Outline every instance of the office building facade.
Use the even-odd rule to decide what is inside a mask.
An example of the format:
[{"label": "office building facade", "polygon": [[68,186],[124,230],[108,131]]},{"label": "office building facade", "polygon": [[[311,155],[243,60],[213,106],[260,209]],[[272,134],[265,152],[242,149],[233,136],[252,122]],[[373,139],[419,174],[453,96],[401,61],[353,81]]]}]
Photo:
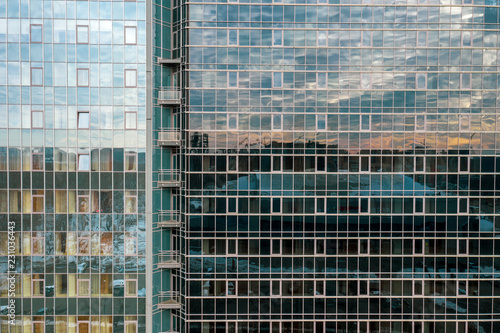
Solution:
[{"label": "office building facade", "polygon": [[[1,316],[1,331],[46,332],[491,332],[500,331],[498,213],[498,107],[500,6],[492,0],[359,0],[174,2],[114,1],[9,1],[0,6],[0,184]],[[14,297],[9,296],[11,289],[4,271],[15,271]],[[16,300],[15,324],[9,326],[9,303]],[[15,250],[9,250],[9,226],[14,226]],[[16,266],[10,270],[8,257],[14,251]]]}]

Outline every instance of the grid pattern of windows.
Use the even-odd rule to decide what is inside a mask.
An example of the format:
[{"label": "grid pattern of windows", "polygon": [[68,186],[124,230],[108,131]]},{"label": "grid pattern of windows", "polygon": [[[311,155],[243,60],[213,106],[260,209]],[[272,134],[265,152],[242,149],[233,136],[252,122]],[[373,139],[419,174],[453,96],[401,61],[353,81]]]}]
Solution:
[{"label": "grid pattern of windows", "polygon": [[[3,55],[0,67],[0,305],[0,332],[112,332],[143,333],[152,331],[145,326],[146,305],[146,177],[145,162],[146,140],[146,38],[146,1],[92,1],[11,2],[0,5],[0,48]],[[8,270],[16,272],[15,287],[16,325],[9,326],[6,308],[9,303]],[[15,268],[8,269],[7,264],[9,221],[15,224]],[[135,111],[129,118],[127,110]]]},{"label": "grid pattern of windows", "polygon": [[374,1],[280,1],[266,2],[190,3],[186,27],[186,92],[185,209],[186,231],[185,235],[186,311],[182,314],[187,332],[492,332],[500,330],[500,296],[496,273],[500,269],[498,236],[500,204],[498,189],[500,123],[499,108],[498,4],[487,1]]}]

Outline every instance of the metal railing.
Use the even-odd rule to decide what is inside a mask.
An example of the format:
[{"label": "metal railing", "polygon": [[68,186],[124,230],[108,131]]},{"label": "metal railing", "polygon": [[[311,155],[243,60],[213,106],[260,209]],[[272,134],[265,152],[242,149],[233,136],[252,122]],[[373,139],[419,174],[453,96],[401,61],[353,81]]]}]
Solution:
[{"label": "metal railing", "polygon": [[158,217],[158,225],[162,227],[179,227],[181,224],[179,211],[173,211],[175,210],[168,211],[164,210],[166,211],[160,211]]},{"label": "metal railing", "polygon": [[180,297],[180,296],[179,292],[173,291],[163,291],[165,292],[160,292],[159,297],[159,301],[158,306],[159,308],[168,309],[172,309],[181,308]]},{"label": "metal railing", "polygon": [[180,104],[181,98],[181,93],[180,88],[166,87],[162,87],[158,92],[158,99],[160,104]]},{"label": "metal railing", "polygon": [[181,263],[181,257],[179,252],[172,250],[168,250],[166,251],[161,251],[158,255],[158,267],[163,268],[180,268],[182,264]]},{"label": "metal railing", "polygon": [[180,146],[181,144],[181,135],[180,131],[173,129],[161,129],[158,133],[158,144],[160,145],[169,146],[167,145],[174,146]]},{"label": "metal railing", "polygon": [[158,175],[158,183],[160,187],[180,187],[181,185],[181,175],[179,170],[161,170]]}]

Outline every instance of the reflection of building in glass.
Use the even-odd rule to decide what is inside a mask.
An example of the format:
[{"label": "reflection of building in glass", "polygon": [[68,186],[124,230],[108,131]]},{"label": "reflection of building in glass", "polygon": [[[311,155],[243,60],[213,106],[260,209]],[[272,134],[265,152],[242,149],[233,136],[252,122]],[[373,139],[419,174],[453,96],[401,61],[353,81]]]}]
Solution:
[{"label": "reflection of building in glass", "polygon": [[[186,21],[181,20],[174,53],[181,58],[182,95],[180,124],[185,130],[181,158],[182,180],[179,198],[182,222],[180,232],[168,242],[181,252],[183,265],[172,282],[184,296],[182,309],[173,311],[183,330],[190,332],[381,332],[493,332],[500,330],[498,293],[496,237],[498,208],[497,190],[498,92],[498,5],[487,1],[346,1],[297,3],[279,1],[260,3],[186,3]],[[162,169],[171,169],[169,159]]]},{"label": "reflection of building in glass", "polygon": [[8,332],[8,291],[8,221],[14,222],[16,266],[12,270],[18,273],[15,281],[16,321],[10,332],[146,332],[146,217],[146,169],[145,164],[146,142],[146,2],[139,0],[130,2],[82,1],[48,1],[4,2],[0,7],[0,272],[0,332]]}]

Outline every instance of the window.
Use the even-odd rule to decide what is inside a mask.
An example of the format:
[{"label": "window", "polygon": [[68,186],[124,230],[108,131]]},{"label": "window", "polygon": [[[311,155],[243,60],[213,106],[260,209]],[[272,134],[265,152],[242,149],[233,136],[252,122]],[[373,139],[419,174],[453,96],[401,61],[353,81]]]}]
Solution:
[{"label": "window", "polygon": [[45,253],[44,249],[45,241],[44,237],[42,232],[33,232],[32,235],[32,241],[31,239],[32,247],[32,255],[44,255]]},{"label": "window", "polygon": [[462,46],[465,47],[471,47],[472,45],[472,31],[463,31],[462,34]]},{"label": "window", "polygon": [[137,295],[137,279],[129,278],[126,277],[125,280],[125,297],[136,297]]},{"label": "window", "polygon": [[417,34],[417,47],[423,47],[427,46],[427,31],[418,31]]},{"label": "window", "polygon": [[467,255],[468,253],[468,240],[466,239],[458,239],[458,255]]},{"label": "window", "polygon": [[324,296],[325,292],[324,287],[324,281],[320,280],[316,280],[318,281],[315,281],[315,296]]},{"label": "window", "polygon": [[85,296],[90,296],[90,279],[82,278],[84,279],[78,279],[77,286],[77,295],[80,296],[87,297]]},{"label": "window", "polygon": [[31,70],[31,85],[36,86],[42,86],[43,84],[43,68],[36,67],[32,67]]},{"label": "window", "polygon": [[34,129],[39,129],[44,127],[43,111],[32,111],[31,114],[31,127]]},{"label": "window", "polygon": [[228,30],[228,44],[231,45],[238,45],[238,30]]},{"label": "window", "polygon": [[33,150],[32,157],[32,169],[33,171],[42,170],[44,169],[44,159],[43,148],[36,148]]},{"label": "window", "polygon": [[281,30],[273,30],[273,45],[276,46],[282,46],[283,44],[283,31]]},{"label": "window", "polygon": [[370,131],[371,126],[370,115],[361,115],[361,131]]},{"label": "window", "polygon": [[88,26],[86,25],[77,25],[76,30],[76,39],[78,44],[87,44],[89,43],[89,39]]},{"label": "window", "polygon": [[135,191],[125,191],[125,213],[136,213],[137,211],[137,192]]},{"label": "window", "polygon": [[33,43],[42,43],[43,39],[43,34],[42,25],[40,24],[33,24],[31,25],[30,26],[30,42]]},{"label": "window", "polygon": [[373,45],[372,44],[372,31],[370,30],[364,30],[366,31],[362,31],[362,46],[366,46],[365,47]]},{"label": "window", "polygon": [[272,120],[273,124],[272,125],[272,130],[281,130],[282,126],[282,116],[278,114],[277,115],[273,115]]},{"label": "window", "polygon": [[44,289],[45,291],[44,284],[44,275],[42,274],[33,274],[32,279],[32,296],[35,297],[43,297],[45,296]]},{"label": "window", "polygon": [[125,72],[125,87],[136,87],[137,85],[137,71],[134,69],[126,69]]},{"label": "window", "polygon": [[317,34],[317,46],[326,46],[327,44],[327,31],[318,31]]},{"label": "window", "polygon": [[90,199],[89,192],[87,191],[79,191],[77,196],[78,212],[79,213],[89,213],[90,205]]},{"label": "window", "polygon": [[135,112],[125,112],[125,129],[137,129],[137,113]]},{"label": "window", "polygon": [[78,129],[88,129],[89,127],[90,119],[89,112],[87,111],[79,111],[77,115],[78,117]]},{"label": "window", "polygon": [[469,205],[468,200],[469,202],[468,198],[460,198],[456,199],[459,201],[458,208],[459,206],[459,213],[462,214],[467,214],[469,210]]},{"label": "window", "polygon": [[283,77],[283,73],[281,72],[274,72],[273,75],[273,88],[282,88]]},{"label": "window", "polygon": [[40,317],[36,316],[38,317],[33,317],[36,318],[40,318],[32,321],[32,332],[35,333],[44,333],[45,331],[44,329],[45,325],[45,321],[39,319],[44,318],[40,316]]},{"label": "window", "polygon": [[361,80],[361,88],[364,89],[371,89],[372,77],[373,76],[369,73],[362,73],[360,78]]},{"label": "window", "polygon": [[[77,323],[77,332],[80,333],[89,333],[90,331],[90,321],[86,320],[78,320]],[[87,318],[89,317],[85,317],[83,318]]]},{"label": "window", "polygon": [[228,72],[228,87],[231,88],[237,88],[238,86],[238,72]]},{"label": "window", "polygon": [[125,153],[125,171],[136,171],[137,169],[137,154],[135,153]]},{"label": "window", "polygon": [[81,232],[78,237],[78,248],[77,253],[80,255],[90,255],[90,234],[86,232]]},{"label": "window", "polygon": [[461,88],[464,89],[470,89],[471,87],[471,73],[462,73],[461,76]]},{"label": "window", "polygon": [[327,87],[327,74],[325,73],[317,73],[317,89],[326,89]]},{"label": "window", "polygon": [[136,333],[138,328],[137,327],[137,321],[135,320],[125,320],[125,329],[124,333]]},{"label": "window", "polygon": [[318,114],[317,116],[316,114],[316,128],[318,131],[322,131],[326,130],[326,115],[322,114]]},{"label": "window", "polygon": [[42,190],[33,190],[32,193],[32,212],[35,213],[43,213],[44,211],[44,191]]},{"label": "window", "polygon": [[89,69],[84,68],[80,68],[78,69],[77,70],[77,85],[80,86],[89,86]]},{"label": "window", "polygon": [[90,171],[90,159],[89,154],[79,154],[78,157],[78,170],[81,171]]},{"label": "window", "polygon": [[137,42],[137,28],[133,26],[125,26],[124,31],[124,38],[125,44],[136,44]]},{"label": "window", "polygon": [[423,73],[420,73],[416,75],[416,88],[419,89],[425,89],[427,86],[427,75]]},{"label": "window", "polygon": [[137,238],[134,233],[130,232],[125,232],[124,245],[125,255],[136,255],[137,253]]}]

